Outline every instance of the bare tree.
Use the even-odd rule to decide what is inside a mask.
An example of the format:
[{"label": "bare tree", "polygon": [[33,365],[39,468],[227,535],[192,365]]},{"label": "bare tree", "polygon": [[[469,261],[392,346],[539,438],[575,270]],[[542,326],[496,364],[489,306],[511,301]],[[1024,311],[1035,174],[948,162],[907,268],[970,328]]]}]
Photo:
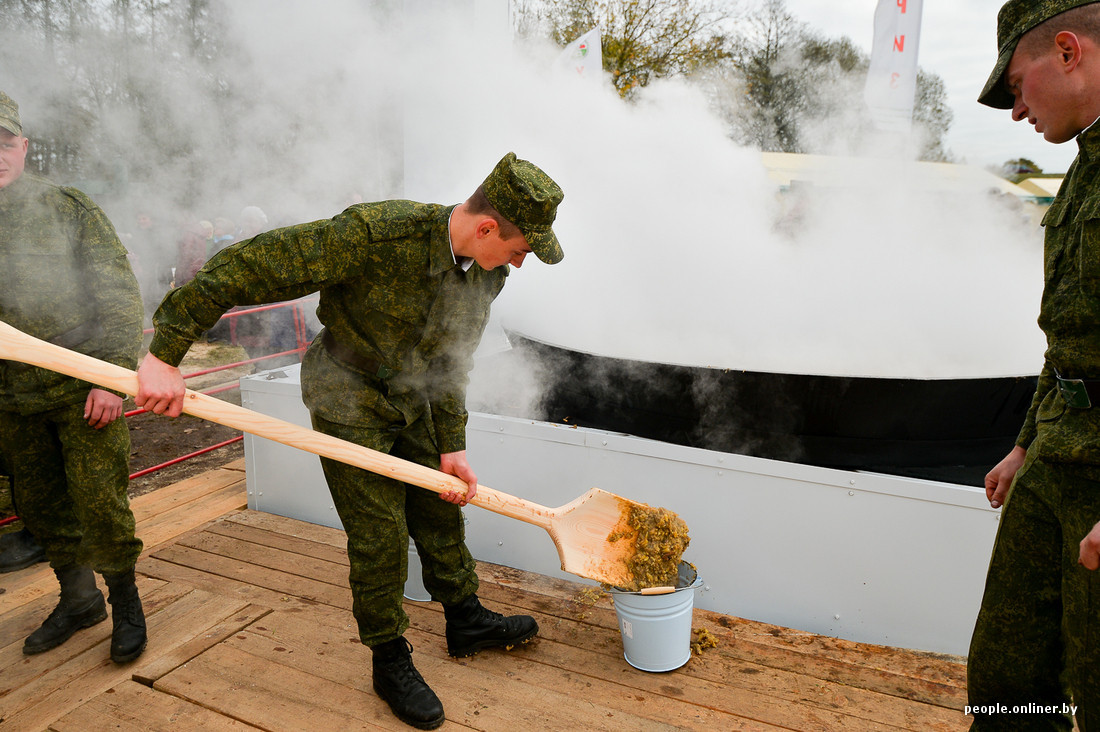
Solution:
[{"label": "bare tree", "polygon": [[953,158],[952,154],[945,146],[945,138],[953,119],[953,113],[947,103],[946,90],[943,80],[936,74],[920,70],[918,74],[916,98],[914,105],[913,123],[922,132],[922,141],[920,159],[935,162],[951,162]]},{"label": "bare tree", "polygon": [[[728,70],[741,79],[746,101],[753,113],[746,118],[740,130],[733,130],[734,136],[763,150],[799,152],[798,120],[804,113],[809,100],[801,83],[803,71],[796,62],[796,48],[805,31],[804,25],[788,13],[782,0],[767,0],[762,9],[747,16],[739,25],[740,35]],[[738,112],[728,120],[736,125]]]},{"label": "bare tree", "polygon": [[[762,6],[739,21],[730,58],[701,77],[711,95],[715,110],[726,120],[733,140],[767,151],[813,153],[848,153],[859,149],[875,135],[862,96],[870,59],[847,38],[822,38],[789,12],[783,0],[765,0]],[[919,159],[934,161],[951,160],[943,142],[952,119],[943,82],[937,75],[920,70],[912,122],[919,141]]]},{"label": "bare tree", "polygon": [[729,13],[716,0],[681,0],[675,3],[664,0],[515,0],[514,9],[520,34],[543,33],[562,47],[593,28],[600,27],[603,68],[611,74],[613,84],[623,98],[629,98],[653,79],[692,73],[702,68],[716,64],[728,55],[728,39],[724,29]]}]

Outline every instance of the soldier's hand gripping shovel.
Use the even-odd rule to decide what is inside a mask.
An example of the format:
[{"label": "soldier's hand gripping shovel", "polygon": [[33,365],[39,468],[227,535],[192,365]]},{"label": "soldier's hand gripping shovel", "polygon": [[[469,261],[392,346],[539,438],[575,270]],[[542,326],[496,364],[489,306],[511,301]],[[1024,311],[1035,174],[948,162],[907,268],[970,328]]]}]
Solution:
[{"label": "soldier's hand gripping shovel", "polygon": [[[562,507],[548,508],[479,484],[477,493],[471,503],[485,509],[541,527],[548,532],[557,549],[564,571],[618,587],[634,589],[667,583],[668,576],[674,577],[687,539],[687,526],[673,513],[638,503],[595,488]],[[456,477],[189,390],[185,394],[183,412],[440,493],[468,491],[465,482]],[[138,388],[136,372],[36,339],[0,321],[0,358],[31,364],[134,396]]]}]

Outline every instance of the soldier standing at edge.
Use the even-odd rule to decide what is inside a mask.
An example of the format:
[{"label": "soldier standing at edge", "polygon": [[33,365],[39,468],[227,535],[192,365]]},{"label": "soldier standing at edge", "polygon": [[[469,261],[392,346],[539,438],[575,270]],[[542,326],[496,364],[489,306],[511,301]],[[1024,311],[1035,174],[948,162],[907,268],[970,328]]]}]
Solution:
[{"label": "soldier standing at edge", "polygon": [[410,622],[402,607],[410,535],[421,559],[425,588],[444,606],[448,654],[462,658],[487,647],[510,647],[532,639],[539,629],[531,616],[505,617],[480,605],[475,563],[465,544],[461,507],[476,495],[477,479],[465,457],[465,393],[473,354],[487,322],[491,303],[504,285],[510,265],[520,267],[529,252],[551,265],[564,257],[551,227],[563,193],[539,167],[508,153],[467,201],[452,207],[403,201],[354,204],[332,219],[277,229],[234,244],[211,258],[190,283],[169,293],[153,317],[156,332],[139,372],[138,406],[174,417],[181,413],[184,385],[177,366],[192,343],[230,307],[288,300],[319,291],[318,317],[325,327],[306,352],[302,369],[302,394],[316,430],[458,476],[468,484],[468,493],[434,493],[322,457],[328,487],[347,535],[353,608],[362,643],[372,648],[373,688],[404,723],[432,730],[445,722],[442,704],[412,664],[411,646],[403,635]]},{"label": "soldier standing at edge", "polygon": [[[137,658],[146,646],[146,625],[133,571],[142,547],[127,499],[130,441],[122,411],[123,397],[68,376],[10,361],[0,361],[0,445],[9,467],[21,518],[43,547],[60,584],[60,602],[43,624],[25,640],[24,654],[38,654],[62,644],[80,629],[107,619],[103,596],[96,585],[93,569],[102,573],[108,587],[113,623],[110,657],[119,664]],[[0,319],[38,338],[129,368],[135,368],[141,344],[143,311],[138,285],[118,236],[102,211],[83,193],[23,173],[30,142],[23,135],[17,103],[0,91]]]},{"label": "soldier standing at edge", "polygon": [[968,659],[968,695],[974,714],[972,729],[1073,729],[1071,699],[1076,708],[1076,721],[1081,732],[1100,729],[1100,577],[1095,573],[1100,505],[1100,205],[1100,28],[1100,4],[1092,0],[1009,0],[998,13],[998,60],[978,102],[1012,112],[1013,120],[1028,120],[1049,142],[1062,143],[1075,138],[1080,150],[1045,218],[1044,288],[1038,321],[1047,338],[1045,361],[1030,409],[1014,449],[986,477],[987,495],[993,507],[1004,506]]}]

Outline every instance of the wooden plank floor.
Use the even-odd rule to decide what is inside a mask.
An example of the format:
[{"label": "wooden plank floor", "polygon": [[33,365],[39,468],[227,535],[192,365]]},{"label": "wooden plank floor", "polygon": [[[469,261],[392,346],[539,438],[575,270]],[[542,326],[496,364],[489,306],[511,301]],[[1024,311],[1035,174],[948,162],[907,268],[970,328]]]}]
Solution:
[{"label": "wooden plank floor", "polygon": [[[359,643],[350,610],[344,537],[341,531],[246,510],[243,463],[238,462],[133,500],[146,550],[138,563],[139,583],[149,623],[150,643],[141,659],[121,667],[108,660],[110,622],[80,632],[58,649],[36,656],[22,656],[22,641],[45,617],[56,602],[56,582],[44,563],[0,579],[0,730],[78,732],[105,730],[325,730],[406,729],[371,691],[370,652]],[[481,596],[494,610],[532,614],[541,625],[537,640],[509,652],[491,650],[461,661],[446,656],[442,610],[436,603],[407,602],[415,663],[443,701],[449,730],[775,730],[965,730],[965,668],[957,659],[843,641],[695,609],[692,628],[708,630],[719,642],[672,673],[639,672],[625,662],[614,610],[607,596],[594,600],[588,586],[481,563]]]}]

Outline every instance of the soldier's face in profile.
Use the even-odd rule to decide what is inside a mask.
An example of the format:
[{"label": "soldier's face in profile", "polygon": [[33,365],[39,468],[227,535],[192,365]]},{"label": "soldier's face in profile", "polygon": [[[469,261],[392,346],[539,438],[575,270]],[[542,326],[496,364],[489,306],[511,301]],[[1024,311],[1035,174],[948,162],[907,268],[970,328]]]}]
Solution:
[{"label": "soldier's face in profile", "polygon": [[487,270],[508,264],[518,268],[521,267],[526,255],[533,252],[522,235],[516,235],[508,239],[500,237],[500,228],[495,226],[487,233],[480,233],[476,239],[477,249],[473,256],[478,265]]},{"label": "soldier's face in profile", "polygon": [[[1005,85],[1014,98],[1012,118],[1017,121],[1025,120],[1048,141],[1058,144],[1072,139],[1092,121],[1082,124],[1079,119],[1078,102],[1074,94],[1076,86],[1066,69],[1064,48],[1052,43],[1049,48],[1032,50],[1030,46],[1017,48],[1005,73]],[[1070,34],[1059,34],[1058,39]],[[1088,49],[1094,49],[1095,45],[1089,45]]]},{"label": "soldier's face in profile", "polygon": [[27,138],[15,135],[4,129],[0,129],[0,188],[3,188],[13,182],[21,176],[24,170],[29,141]]},{"label": "soldier's face in profile", "polygon": [[521,267],[525,257],[531,250],[522,236],[516,236],[508,240],[502,239],[497,235],[491,244],[485,258],[487,262],[478,261],[479,265],[486,269],[490,269],[506,264],[510,264],[517,268]]}]

